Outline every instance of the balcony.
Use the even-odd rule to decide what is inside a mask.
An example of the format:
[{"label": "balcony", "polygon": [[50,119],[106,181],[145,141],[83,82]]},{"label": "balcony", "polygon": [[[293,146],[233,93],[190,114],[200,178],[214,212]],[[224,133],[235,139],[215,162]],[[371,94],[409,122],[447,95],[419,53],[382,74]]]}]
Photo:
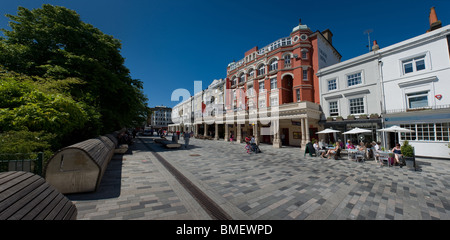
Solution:
[{"label": "balcony", "polygon": [[447,105],[438,105],[426,107],[416,108],[397,109],[394,109],[383,111],[383,114],[393,114],[398,113],[415,112],[419,112],[429,110],[433,110],[448,109],[450,108],[450,104],[445,104]]},{"label": "balcony", "polygon": [[257,53],[257,55],[262,55],[266,53],[268,53],[280,47],[292,45],[292,41],[291,37],[287,37],[279,39],[263,48],[259,49]]}]

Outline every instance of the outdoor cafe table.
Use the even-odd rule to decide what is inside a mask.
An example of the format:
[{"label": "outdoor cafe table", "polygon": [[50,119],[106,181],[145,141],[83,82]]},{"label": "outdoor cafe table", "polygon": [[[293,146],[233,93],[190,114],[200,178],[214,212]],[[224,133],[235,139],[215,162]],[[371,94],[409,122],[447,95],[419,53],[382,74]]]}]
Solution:
[{"label": "outdoor cafe table", "polygon": [[380,163],[383,163],[383,161],[386,161],[388,165],[389,166],[393,165],[392,164],[389,158],[393,158],[394,157],[394,153],[390,151],[378,151],[375,153],[379,155],[379,159]]},{"label": "outdoor cafe table", "polygon": [[356,159],[356,156],[359,152],[359,154],[363,155],[363,151],[362,151],[355,149],[347,149],[348,156],[348,160],[355,159]]}]

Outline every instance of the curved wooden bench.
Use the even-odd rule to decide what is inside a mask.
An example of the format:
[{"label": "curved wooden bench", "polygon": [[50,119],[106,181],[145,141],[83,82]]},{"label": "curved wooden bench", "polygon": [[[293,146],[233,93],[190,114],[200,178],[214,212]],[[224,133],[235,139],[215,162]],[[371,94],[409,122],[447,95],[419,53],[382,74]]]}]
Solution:
[{"label": "curved wooden bench", "polygon": [[75,220],[77,215],[77,210],[75,205],[67,198],[48,183],[40,176],[27,172],[10,171],[0,173],[0,220]]},{"label": "curved wooden bench", "polygon": [[129,147],[128,148],[128,144],[121,144],[119,145],[117,137],[118,133],[117,131],[111,134],[107,134],[104,136],[107,136],[114,144],[115,149],[114,152],[116,154],[123,154],[127,152]]},{"label": "curved wooden bench", "polygon": [[117,132],[116,134],[115,132],[113,133],[104,135],[107,137],[113,142],[115,148],[119,147],[118,146]]},{"label": "curved wooden bench", "polygon": [[53,186],[63,194],[71,193],[90,192],[96,191],[99,185],[107,166],[111,159],[114,153],[115,145],[107,136],[101,136],[97,138],[84,141],[64,148],[60,150],[48,160],[45,169],[45,179]]}]

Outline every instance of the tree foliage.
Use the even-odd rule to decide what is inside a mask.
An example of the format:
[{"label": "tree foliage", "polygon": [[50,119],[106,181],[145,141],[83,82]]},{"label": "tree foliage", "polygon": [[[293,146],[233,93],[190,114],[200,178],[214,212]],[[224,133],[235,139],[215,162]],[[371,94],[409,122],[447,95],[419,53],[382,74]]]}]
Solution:
[{"label": "tree foliage", "polygon": [[42,152],[46,152],[48,156],[50,151],[51,147],[50,143],[54,140],[54,135],[43,132],[45,131],[36,132],[32,132],[25,130],[21,130],[19,131],[8,131],[0,134],[0,153],[23,153]]},{"label": "tree foliage", "polygon": [[[6,69],[27,75],[40,86],[48,87],[52,94],[48,95],[43,91],[27,91],[22,89],[23,86],[10,87],[9,110],[2,110],[5,118],[15,118],[13,124],[20,125],[25,125],[30,129],[36,129],[47,130],[60,127],[62,132],[69,132],[74,130],[73,125],[84,126],[90,129],[99,129],[103,133],[111,132],[125,126],[143,122],[146,114],[146,103],[147,99],[142,90],[143,86],[142,82],[131,78],[129,70],[124,64],[124,59],[120,53],[121,45],[120,41],[106,34],[89,24],[83,22],[75,11],[63,7],[44,4],[41,8],[30,10],[19,6],[17,15],[6,15],[12,20],[10,24],[11,30],[2,29],[6,38],[0,40],[0,62]],[[90,118],[85,115],[100,113],[100,118],[97,122],[95,117]],[[86,111],[87,106],[95,107],[95,111]],[[19,80],[8,84],[21,84]],[[65,113],[59,110],[65,108]],[[88,131],[84,129],[79,131]]]},{"label": "tree foliage", "polygon": [[[100,116],[96,111],[94,107],[90,106],[83,102],[76,102],[69,95],[59,92],[51,87],[55,84],[50,84],[40,81],[34,81],[29,77],[20,74],[0,72],[0,132],[15,131],[43,132],[52,136],[52,145],[59,148],[63,143],[70,142],[70,139],[76,139],[81,135],[77,133],[85,128],[88,123],[95,123],[99,121]],[[73,82],[71,79],[67,81]]]}]

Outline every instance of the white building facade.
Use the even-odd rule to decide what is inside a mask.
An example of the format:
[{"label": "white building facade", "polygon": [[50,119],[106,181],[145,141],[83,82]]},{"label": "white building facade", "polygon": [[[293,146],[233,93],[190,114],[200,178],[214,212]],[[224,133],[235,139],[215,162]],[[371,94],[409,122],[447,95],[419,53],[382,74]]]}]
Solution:
[{"label": "white building facade", "polygon": [[[322,122],[326,127],[333,127],[339,130],[349,130],[354,127],[360,127],[367,128],[368,121],[377,122],[373,140],[381,140],[386,147],[391,148],[398,142],[402,144],[407,141],[414,147],[416,156],[422,156],[440,158],[450,158],[450,25],[444,27],[436,26],[436,22],[432,22],[430,13],[430,30],[421,35],[381,49],[377,46],[373,51],[355,58],[322,69],[316,73],[319,77],[321,98],[321,104],[324,115]],[[414,133],[390,133],[382,137],[377,130],[381,128],[389,127],[394,125],[410,129]],[[370,120],[372,114],[382,115],[380,119]],[[334,120],[342,116],[345,120],[338,122]],[[360,117],[365,115],[369,115],[369,120]],[[351,115],[356,115],[355,120],[349,119]]]},{"label": "white building facade", "polygon": [[172,122],[172,109],[168,107],[164,106],[158,106],[149,109],[152,111],[150,118],[149,124],[152,129],[157,130],[161,129],[166,130],[168,129],[168,125],[173,123]]},{"label": "white building facade", "polygon": [[[355,142],[363,141],[380,141],[380,133],[376,131],[382,127],[380,116],[382,112],[381,105],[381,86],[380,75],[378,69],[379,56],[375,50],[363,55],[319,70],[317,74],[319,78],[320,87],[321,105],[323,113],[321,124],[326,128],[332,128],[342,132],[336,137],[339,139],[329,139],[332,141],[350,139]],[[373,130],[372,132],[358,135],[343,135],[343,133],[356,127]]]},{"label": "white building facade", "polygon": [[[416,155],[443,158],[450,158],[449,134],[450,118],[450,54],[449,50],[450,38],[450,25],[449,25],[382,49],[380,64],[382,75],[382,84],[384,92],[383,98],[385,103],[383,115],[385,126],[398,125],[413,130],[415,133],[399,134],[398,139],[402,142],[406,140],[415,147]],[[395,138],[391,136],[387,142],[392,142]]]}]

